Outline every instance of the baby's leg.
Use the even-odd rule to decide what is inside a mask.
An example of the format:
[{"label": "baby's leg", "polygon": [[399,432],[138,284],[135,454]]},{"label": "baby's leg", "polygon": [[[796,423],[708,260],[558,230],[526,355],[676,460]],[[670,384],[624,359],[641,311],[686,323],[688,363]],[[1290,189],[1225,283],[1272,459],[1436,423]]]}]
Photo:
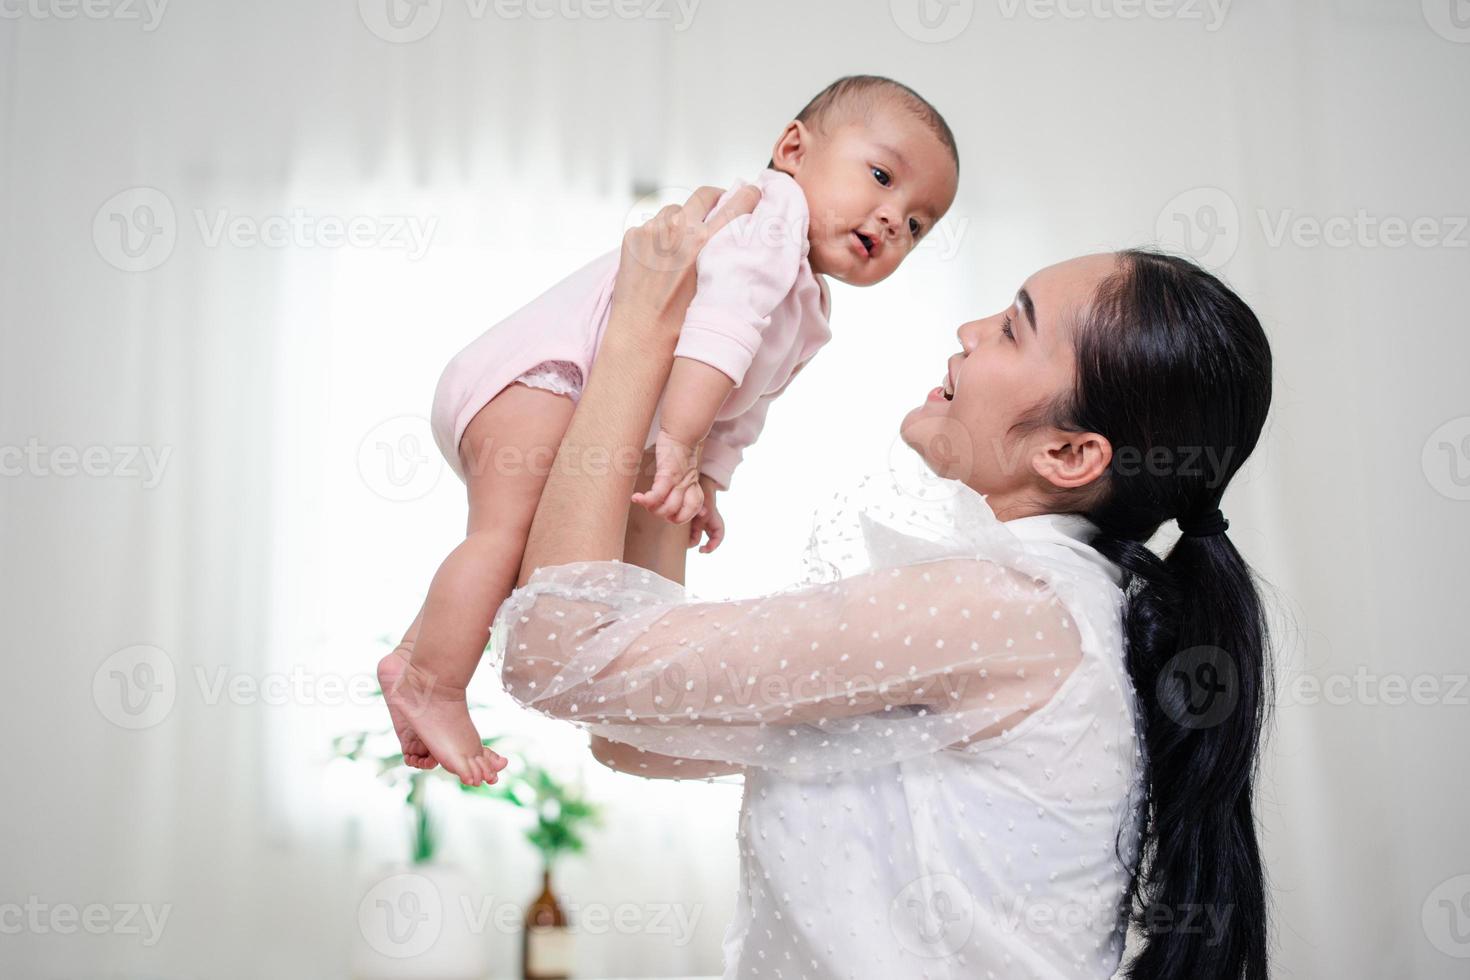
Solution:
[{"label": "baby's leg", "polygon": [[551,465],[574,408],[571,398],[514,383],[478,412],[465,431],[459,450],[468,484],[469,519],[466,539],[447,556],[432,580],[423,608],[401,645],[379,664],[379,677],[409,764],[432,765],[434,760],[469,784],[491,779],[493,754],[484,749],[468,713],[465,690],[483,652],[494,615],[515,584],[530,525]]}]

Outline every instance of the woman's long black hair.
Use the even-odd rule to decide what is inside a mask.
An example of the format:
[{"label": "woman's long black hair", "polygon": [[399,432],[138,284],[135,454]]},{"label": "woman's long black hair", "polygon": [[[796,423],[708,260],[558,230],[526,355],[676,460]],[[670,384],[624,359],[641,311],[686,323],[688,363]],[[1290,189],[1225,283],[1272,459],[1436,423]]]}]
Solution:
[{"label": "woman's long black hair", "polygon": [[1133,979],[1267,977],[1268,951],[1266,889],[1253,812],[1257,751],[1270,698],[1266,624],[1252,572],[1226,533],[1181,537],[1162,560],[1145,545],[1165,521],[1207,525],[1228,483],[1258,442],[1270,402],[1272,359],[1265,333],[1250,308],[1217,278],[1183,258],[1136,250],[1120,253],[1120,270],[1104,283],[1076,334],[1077,380],[1069,402],[1059,408],[1060,425],[1107,436],[1114,449],[1108,475],[1086,513],[1102,532],[1093,545],[1127,573],[1124,627],[1128,666],[1141,710],[1146,794],[1138,869],[1127,894],[1132,920],[1146,940],[1123,974]]}]

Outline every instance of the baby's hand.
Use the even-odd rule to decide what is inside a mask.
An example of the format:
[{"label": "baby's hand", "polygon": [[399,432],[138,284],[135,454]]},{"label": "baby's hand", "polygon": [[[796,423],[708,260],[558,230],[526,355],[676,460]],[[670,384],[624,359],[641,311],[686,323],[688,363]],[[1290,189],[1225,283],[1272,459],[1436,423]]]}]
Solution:
[{"label": "baby's hand", "polygon": [[662,429],[655,442],[655,472],[653,484],[649,491],[632,495],[632,501],[672,524],[682,524],[689,521],[700,512],[704,504],[704,494],[700,484],[698,469],[698,446],[690,446],[675,439]]},{"label": "baby's hand", "polygon": [[699,482],[705,498],[704,506],[691,522],[690,529],[690,537],[687,547],[692,548],[700,543],[702,535],[708,534],[708,542],[700,548],[700,553],[707,554],[715,550],[725,537],[725,525],[716,505],[716,494],[719,486],[708,476],[700,475]]}]

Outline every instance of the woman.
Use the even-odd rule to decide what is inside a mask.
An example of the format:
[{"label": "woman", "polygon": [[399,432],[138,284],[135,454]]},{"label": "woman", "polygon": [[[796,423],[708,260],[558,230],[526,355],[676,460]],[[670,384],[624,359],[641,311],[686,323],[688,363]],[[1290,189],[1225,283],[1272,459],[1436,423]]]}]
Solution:
[{"label": "woman", "polygon": [[[745,772],[740,832],[743,889],[725,941],[726,977],[1111,977],[1120,962],[1130,906],[1144,937],[1130,977],[1265,977],[1267,956],[1264,885],[1252,814],[1252,779],[1265,696],[1265,635],[1258,595],[1218,508],[1224,488],[1257,442],[1270,399],[1270,350],[1255,315],[1219,281],[1186,261],[1139,252],[1082,257],[1035,273],[1006,312],[962,325],[945,381],[903,420],[904,438],[959,494],[944,506],[868,507],[850,534],[824,521],[817,542],[834,562],[868,569],[755,600],[696,604],[658,570],[624,564],[624,518],[637,467],[606,465],[639,444],[670,366],[700,244],[754,201],[742,196],[704,225],[717,192],[707,188],[627,235],[609,337],[564,440],[534,521],[518,589],[497,615],[493,646],[508,690],[522,703],[589,728],[600,761],[633,774],[680,777]],[[1178,520],[1183,536],[1162,561],[1143,544],[1165,521]]]}]

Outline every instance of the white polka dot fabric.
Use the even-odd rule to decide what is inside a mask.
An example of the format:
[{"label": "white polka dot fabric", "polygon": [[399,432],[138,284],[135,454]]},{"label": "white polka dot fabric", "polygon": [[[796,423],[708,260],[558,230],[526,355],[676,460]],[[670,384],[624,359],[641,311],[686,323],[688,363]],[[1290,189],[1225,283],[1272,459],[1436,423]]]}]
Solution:
[{"label": "white polka dot fabric", "polygon": [[808,581],[776,594],[747,600],[696,601],[674,582],[622,562],[585,562],[541,569],[502,606],[493,628],[491,655],[510,694],[527,706],[612,741],[598,756],[618,769],[653,777],[690,778],[743,771],[745,786],[738,838],[743,884],[725,942],[727,978],[1111,977],[1120,960],[1124,930],[1122,897],[1136,852],[1141,763],[1132,690],[1123,665],[1119,572],[1086,543],[1093,527],[1076,515],[1046,515],[998,523],[980,496],[959,484],[944,484],[940,496],[906,493],[888,481],[866,481],[817,523],[807,555]]}]

